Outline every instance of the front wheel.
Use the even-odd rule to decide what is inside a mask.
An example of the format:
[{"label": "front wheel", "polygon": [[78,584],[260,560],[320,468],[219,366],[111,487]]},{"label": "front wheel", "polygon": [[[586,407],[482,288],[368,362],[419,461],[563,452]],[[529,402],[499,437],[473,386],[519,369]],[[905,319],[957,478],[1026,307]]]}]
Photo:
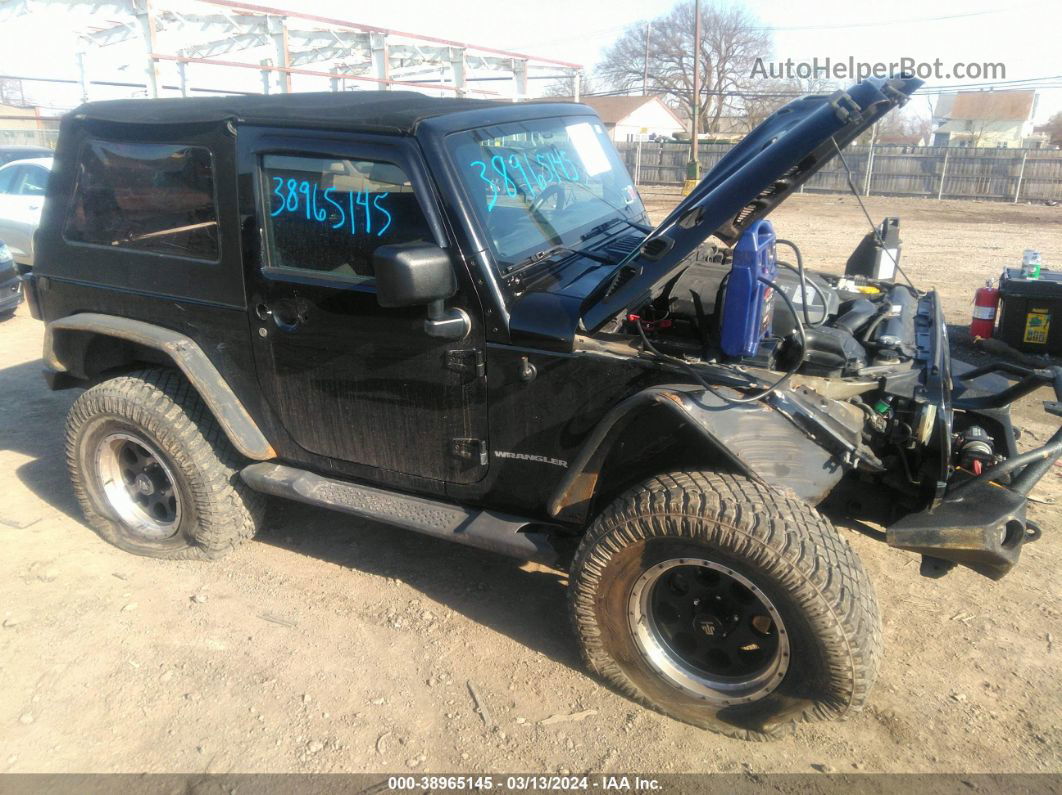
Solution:
[{"label": "front wheel", "polygon": [[573,619],[588,667],[622,692],[677,719],[724,734],[749,739],[773,738],[799,720],[841,717],[861,707],[875,678],[882,647],[880,621],[872,585],[853,551],[826,519],[809,506],[739,476],[693,471],[656,476],[627,492],[603,511],[583,539],[573,565],[569,602]]}]

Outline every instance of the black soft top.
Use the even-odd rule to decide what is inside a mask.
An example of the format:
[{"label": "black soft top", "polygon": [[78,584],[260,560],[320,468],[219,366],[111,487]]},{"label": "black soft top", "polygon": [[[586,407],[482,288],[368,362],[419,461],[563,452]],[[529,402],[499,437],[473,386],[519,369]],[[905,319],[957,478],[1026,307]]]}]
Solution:
[{"label": "black soft top", "polygon": [[131,99],[91,102],[82,105],[69,114],[75,119],[95,120],[109,123],[148,124],[220,123],[227,122],[288,126],[293,125],[405,134],[413,132],[418,122],[427,118],[463,111],[513,106],[508,102],[455,98],[438,98],[407,91],[355,91],[351,92],[315,92],[267,95],[248,95],[195,98]]}]

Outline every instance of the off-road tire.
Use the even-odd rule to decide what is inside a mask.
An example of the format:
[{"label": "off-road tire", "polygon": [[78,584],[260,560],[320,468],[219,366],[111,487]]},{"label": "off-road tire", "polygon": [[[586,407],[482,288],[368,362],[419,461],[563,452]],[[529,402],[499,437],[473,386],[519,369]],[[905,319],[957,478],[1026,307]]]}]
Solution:
[{"label": "off-road tire", "polygon": [[[769,740],[789,731],[798,721],[842,718],[861,708],[875,679],[883,647],[880,620],[873,587],[855,553],[825,518],[806,504],[739,476],[699,471],[682,471],[655,476],[621,495],[598,516],[581,543],[572,566],[568,605],[586,664],[597,675],[629,697],[684,722],[740,739]],[[788,667],[775,689],[754,702],[728,705],[707,703],[675,686],[648,664],[628,623],[629,597],[638,578],[661,560],[678,556],[698,557],[724,565],[753,582],[776,606],[788,632],[791,654]]]},{"label": "off-road tire", "polygon": [[[238,473],[243,462],[196,391],[178,371],[162,368],[142,370],[106,380],[84,392],[70,408],[66,426],[66,452],[71,481],[88,524],[105,540],[125,551],[144,556],[174,559],[216,559],[255,533],[264,515],[265,497],[244,485]],[[174,536],[163,539],[147,539],[131,530],[119,517],[103,493],[94,453],[100,440],[112,433],[124,433],[144,440],[161,455],[173,477],[183,508]]]}]

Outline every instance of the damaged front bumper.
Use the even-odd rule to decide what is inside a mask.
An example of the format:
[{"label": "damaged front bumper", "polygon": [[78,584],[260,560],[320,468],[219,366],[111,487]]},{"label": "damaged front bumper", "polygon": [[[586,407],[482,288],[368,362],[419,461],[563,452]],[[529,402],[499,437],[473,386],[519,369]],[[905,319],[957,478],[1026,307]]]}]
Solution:
[{"label": "damaged front bumper", "polygon": [[[1061,425],[1043,446],[1022,454],[1015,454],[976,476],[965,477],[961,469],[953,472],[931,507],[925,511],[908,515],[886,529],[887,543],[891,546],[919,553],[925,556],[924,574],[939,574],[959,563],[994,579],[1002,577],[1016,565],[1023,545],[1040,537],[1040,528],[1026,517],[1027,494],[1062,455],[1062,429]],[[1016,400],[1045,385],[1053,387],[1055,400],[1045,402],[1044,409],[1051,414],[1062,417],[1062,367],[1034,369],[1001,362],[965,371],[956,377],[960,384],[948,397],[949,409],[976,413],[1005,410]],[[973,380],[1003,372],[1019,378],[1017,382],[990,393],[966,388]]]}]

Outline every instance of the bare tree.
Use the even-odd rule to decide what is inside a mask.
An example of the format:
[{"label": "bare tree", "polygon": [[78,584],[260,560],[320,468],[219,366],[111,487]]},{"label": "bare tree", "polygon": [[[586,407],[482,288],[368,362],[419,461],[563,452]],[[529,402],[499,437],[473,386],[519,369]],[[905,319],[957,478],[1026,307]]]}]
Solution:
[{"label": "bare tree", "polygon": [[1053,145],[1062,145],[1062,110],[1051,116],[1045,125],[1037,129],[1046,133],[1050,136],[1049,143]]},{"label": "bare tree", "polygon": [[793,79],[743,80],[732,101],[736,112],[742,116],[747,129],[750,131],[779,109],[790,102],[803,96],[829,94],[836,90],[836,86],[829,80],[822,78],[791,78]]},{"label": "bare tree", "polygon": [[[569,97],[573,96],[573,83],[571,78],[562,77],[547,84],[543,91],[543,97]],[[580,95],[582,96],[590,94],[594,92],[593,83],[589,77],[585,72],[579,72]]]},{"label": "bare tree", "polygon": [[727,105],[727,97],[750,73],[757,58],[766,56],[770,48],[769,36],[743,8],[715,4],[713,0],[702,2],[702,37],[700,51],[700,77],[701,95],[696,102],[693,96],[694,4],[691,0],[683,0],[668,13],[652,20],[647,49],[645,24],[630,26],[609,48],[597,70],[600,77],[613,89],[621,91],[641,91],[644,68],[650,93],[662,94],[666,101],[689,118],[695,113],[699,114],[698,130],[714,131]]}]

